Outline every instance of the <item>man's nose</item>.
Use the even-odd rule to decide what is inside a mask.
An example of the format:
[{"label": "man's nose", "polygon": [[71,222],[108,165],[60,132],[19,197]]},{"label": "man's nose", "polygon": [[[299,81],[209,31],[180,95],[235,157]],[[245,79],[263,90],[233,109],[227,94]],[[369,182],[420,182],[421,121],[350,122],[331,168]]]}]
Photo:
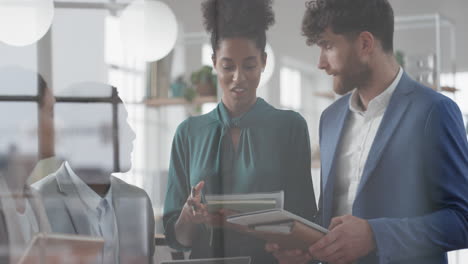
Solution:
[{"label": "man's nose", "polygon": [[321,70],[326,70],[328,67],[328,63],[325,57],[321,51],[320,55],[319,60],[317,67]]}]

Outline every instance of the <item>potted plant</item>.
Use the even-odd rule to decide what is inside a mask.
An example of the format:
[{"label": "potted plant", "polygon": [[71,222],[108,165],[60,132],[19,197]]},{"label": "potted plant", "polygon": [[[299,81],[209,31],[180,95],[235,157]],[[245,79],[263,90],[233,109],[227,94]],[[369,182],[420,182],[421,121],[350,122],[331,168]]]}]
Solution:
[{"label": "potted plant", "polygon": [[188,102],[192,102],[196,96],[196,92],[194,88],[190,87],[187,87],[184,91],[184,97]]},{"label": "potted plant", "polygon": [[182,75],[176,78],[174,82],[172,82],[170,87],[170,89],[171,87],[172,97],[183,97],[186,89],[187,89],[187,84]]},{"label": "potted plant", "polygon": [[216,88],[217,80],[216,75],[213,74],[212,71],[213,70],[211,66],[204,66],[199,69],[199,70],[192,73],[191,76],[191,81],[197,92],[200,96],[216,96]]}]

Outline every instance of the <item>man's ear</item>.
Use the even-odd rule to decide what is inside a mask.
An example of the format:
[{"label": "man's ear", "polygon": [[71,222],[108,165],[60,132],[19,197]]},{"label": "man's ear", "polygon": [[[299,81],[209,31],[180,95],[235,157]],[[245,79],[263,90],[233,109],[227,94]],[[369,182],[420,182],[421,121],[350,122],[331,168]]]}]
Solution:
[{"label": "man's ear", "polygon": [[373,34],[367,31],[366,31],[359,33],[357,45],[358,44],[359,45],[358,48],[361,55],[368,55],[372,53],[374,51],[376,43],[376,39],[374,38]]}]

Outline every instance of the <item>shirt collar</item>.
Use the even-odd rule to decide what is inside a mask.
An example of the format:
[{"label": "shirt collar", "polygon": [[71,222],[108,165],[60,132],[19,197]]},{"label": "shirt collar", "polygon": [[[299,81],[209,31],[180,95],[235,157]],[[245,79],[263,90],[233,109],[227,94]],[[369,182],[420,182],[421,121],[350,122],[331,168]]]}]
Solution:
[{"label": "shirt collar", "polygon": [[382,112],[386,109],[395,90],[397,86],[401,79],[403,72],[401,66],[397,75],[393,82],[380,94],[369,102],[368,107],[366,111],[361,108],[359,95],[357,89],[354,89],[349,100],[349,109],[353,112],[362,116],[366,115],[367,116],[373,116],[378,114]]},{"label": "shirt collar", "polygon": [[239,117],[231,118],[227,109],[223,102],[219,103],[217,108],[213,111],[215,118],[220,121],[225,127],[229,128],[234,127],[243,128],[248,127],[252,124],[256,122],[261,115],[260,113],[263,108],[268,105],[262,98],[257,98],[256,103],[245,113]]},{"label": "shirt collar", "polygon": [[105,197],[103,198],[96,193],[74,172],[68,162],[65,162],[65,167],[70,176],[73,183],[77,190],[79,196],[83,203],[90,209],[94,211],[98,208],[102,199],[106,199],[109,205],[112,205],[112,181],[109,189]]}]

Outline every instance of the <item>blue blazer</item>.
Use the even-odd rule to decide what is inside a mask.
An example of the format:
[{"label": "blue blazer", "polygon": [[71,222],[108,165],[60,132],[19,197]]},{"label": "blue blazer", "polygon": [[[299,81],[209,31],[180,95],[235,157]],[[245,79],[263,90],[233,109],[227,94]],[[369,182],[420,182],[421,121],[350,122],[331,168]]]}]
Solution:
[{"label": "blue blazer", "polygon": [[[460,110],[452,100],[410,79],[404,73],[390,101],[369,153],[352,209],[352,215],[369,220],[378,250],[361,259],[360,263],[447,263],[446,251],[468,247],[468,145]],[[349,112],[349,94],[339,99],[323,112],[320,122],[321,177],[320,222],[327,228],[332,218],[335,180],[337,171],[336,154]]]}]

